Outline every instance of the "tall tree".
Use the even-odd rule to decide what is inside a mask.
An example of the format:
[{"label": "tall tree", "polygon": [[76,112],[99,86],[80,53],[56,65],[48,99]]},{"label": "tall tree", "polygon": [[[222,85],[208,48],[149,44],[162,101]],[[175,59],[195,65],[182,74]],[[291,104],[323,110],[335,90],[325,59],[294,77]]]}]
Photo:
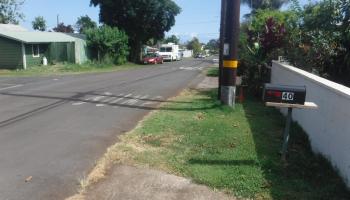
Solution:
[{"label": "tall tree", "polygon": [[0,24],[10,24],[8,23],[17,24],[19,23],[19,20],[23,20],[24,18],[24,14],[20,11],[20,7],[24,4],[24,0],[0,0]]},{"label": "tall tree", "polygon": [[46,21],[43,16],[39,16],[35,18],[33,22],[32,20],[32,26],[34,30],[45,31],[46,31],[47,26],[46,25]]},{"label": "tall tree", "polygon": [[206,47],[209,51],[210,49],[210,52],[215,54],[219,52],[220,44],[220,40],[218,39],[211,39],[206,45]]},{"label": "tall tree", "polygon": [[76,30],[78,30],[79,33],[84,33],[86,30],[91,29],[97,28],[97,23],[92,20],[88,15],[83,16],[79,17],[77,21],[75,26]]},{"label": "tall tree", "polygon": [[164,38],[164,33],[170,30],[175,23],[175,16],[181,12],[181,8],[172,0],[91,0],[92,5],[100,7],[100,21],[110,26],[115,26],[125,31],[129,37],[129,43],[131,47],[130,54],[130,61],[139,61],[141,53],[142,44],[144,44],[152,38],[156,40]]},{"label": "tall tree", "polygon": [[187,45],[187,49],[192,50],[193,50],[194,55],[198,54],[202,52],[202,44],[200,43],[198,38],[194,37],[191,41],[189,41]]},{"label": "tall tree", "polygon": [[291,0],[241,0],[242,4],[246,4],[247,5],[252,9],[252,13],[255,13],[256,10],[261,9],[279,9],[285,4],[289,2]]},{"label": "tall tree", "polygon": [[74,30],[71,25],[66,25],[63,23],[61,23],[56,26],[58,27],[53,28],[53,31],[57,32],[70,33],[74,33]]},{"label": "tall tree", "polygon": [[170,43],[179,44],[180,40],[176,35],[171,35],[171,36],[166,38],[164,41],[166,43]]}]

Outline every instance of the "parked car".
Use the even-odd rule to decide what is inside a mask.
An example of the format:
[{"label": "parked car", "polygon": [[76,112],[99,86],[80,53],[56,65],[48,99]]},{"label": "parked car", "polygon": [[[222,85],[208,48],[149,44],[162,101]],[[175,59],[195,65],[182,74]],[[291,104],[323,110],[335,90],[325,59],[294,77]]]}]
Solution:
[{"label": "parked car", "polygon": [[214,58],[213,61],[214,65],[215,64],[219,63],[219,59],[218,58]]},{"label": "parked car", "polygon": [[204,58],[206,57],[202,54],[198,54],[194,57],[197,58]]},{"label": "parked car", "polygon": [[164,63],[163,58],[163,57],[156,53],[150,53],[152,54],[148,54],[144,56],[143,60],[143,64],[162,64]]}]

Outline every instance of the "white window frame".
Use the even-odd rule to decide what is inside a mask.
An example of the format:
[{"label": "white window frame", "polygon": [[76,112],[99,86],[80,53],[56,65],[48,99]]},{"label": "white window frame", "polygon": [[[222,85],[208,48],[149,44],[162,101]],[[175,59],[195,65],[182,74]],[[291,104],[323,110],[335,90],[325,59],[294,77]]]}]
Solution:
[{"label": "white window frame", "polygon": [[[32,54],[33,58],[37,58],[40,57],[40,47],[39,46],[41,45],[38,44],[32,44]],[[37,46],[37,50],[38,54],[36,56],[34,53],[34,46],[36,45]]]}]

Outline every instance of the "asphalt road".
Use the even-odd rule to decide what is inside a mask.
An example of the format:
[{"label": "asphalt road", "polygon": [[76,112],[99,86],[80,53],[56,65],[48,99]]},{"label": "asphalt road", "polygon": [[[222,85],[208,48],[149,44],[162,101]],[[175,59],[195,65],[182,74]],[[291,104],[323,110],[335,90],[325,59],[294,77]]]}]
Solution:
[{"label": "asphalt road", "polygon": [[98,158],[102,156],[108,147],[117,141],[117,136],[131,130],[144,115],[157,108],[158,104],[175,95],[195,80],[204,68],[213,64],[207,60],[185,60],[183,61],[119,72],[94,74],[40,77],[28,77],[0,78],[0,200],[38,200],[63,199],[73,194],[77,191],[80,179],[87,175]]}]

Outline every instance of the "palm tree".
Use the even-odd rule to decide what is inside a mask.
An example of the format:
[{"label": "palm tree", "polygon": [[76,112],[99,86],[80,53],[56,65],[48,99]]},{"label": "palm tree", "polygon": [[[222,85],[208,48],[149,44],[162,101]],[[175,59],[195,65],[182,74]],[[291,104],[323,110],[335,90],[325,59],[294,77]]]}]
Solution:
[{"label": "palm tree", "polygon": [[258,9],[279,9],[285,4],[289,2],[291,0],[241,0],[242,4],[246,4],[247,5],[251,8],[253,13]]}]

